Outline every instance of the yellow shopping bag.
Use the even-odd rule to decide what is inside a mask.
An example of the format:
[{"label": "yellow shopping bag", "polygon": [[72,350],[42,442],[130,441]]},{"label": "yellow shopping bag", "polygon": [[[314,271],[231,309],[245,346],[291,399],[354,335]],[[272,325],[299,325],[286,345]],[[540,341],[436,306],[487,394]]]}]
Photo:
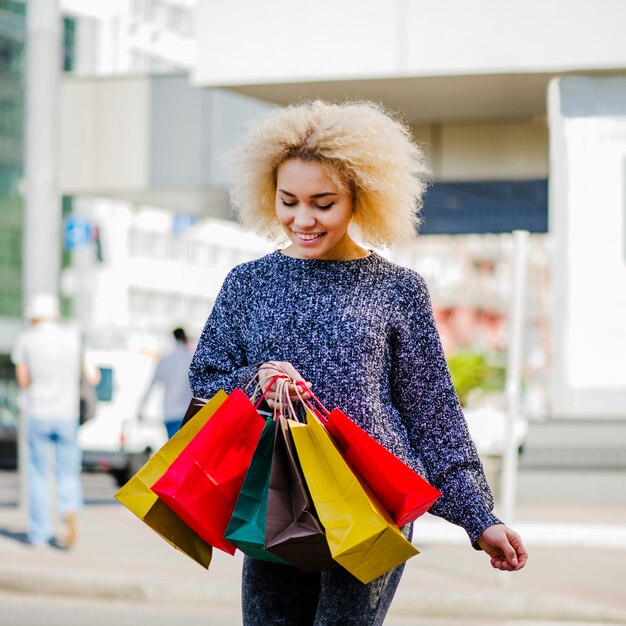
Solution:
[{"label": "yellow shopping bag", "polygon": [[152,485],[164,474],[171,464],[228,397],[224,391],[219,391],[170,439],[166,442],[130,480],[115,494],[115,498],[164,539],[207,569],[213,556],[211,547],[161,501],[151,489]]},{"label": "yellow shopping bag", "polygon": [[290,429],[301,466],[319,518],[325,529],[327,539],[333,558],[363,583],[368,583],[417,554],[418,550],[405,538],[375,498],[356,477],[317,418],[308,410],[306,425],[289,419]]}]

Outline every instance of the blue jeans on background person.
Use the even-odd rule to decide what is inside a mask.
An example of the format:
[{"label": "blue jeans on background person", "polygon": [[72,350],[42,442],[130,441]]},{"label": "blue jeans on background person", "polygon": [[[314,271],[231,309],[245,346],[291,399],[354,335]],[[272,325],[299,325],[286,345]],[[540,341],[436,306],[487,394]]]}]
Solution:
[{"label": "blue jeans on background person", "polygon": [[[50,503],[50,477],[53,466],[56,480],[56,491],[58,510],[62,519],[66,519],[69,513],[78,513],[82,507],[82,487],[80,478],[81,468],[81,453],[78,442],[78,420],[45,419],[28,417],[27,424],[28,464],[27,469],[28,491],[28,539],[31,544],[40,545],[49,543],[53,538],[53,521]],[[53,458],[49,455],[53,450]]]},{"label": "blue jeans on background person", "polygon": [[182,417],[178,418],[165,420],[165,426],[167,431],[168,439],[170,438],[180,429],[183,419]]}]

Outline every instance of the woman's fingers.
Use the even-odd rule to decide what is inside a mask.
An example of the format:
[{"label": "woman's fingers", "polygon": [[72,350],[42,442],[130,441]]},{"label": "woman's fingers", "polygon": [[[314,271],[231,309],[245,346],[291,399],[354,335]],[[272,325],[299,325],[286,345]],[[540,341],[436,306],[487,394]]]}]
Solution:
[{"label": "woman's fingers", "polygon": [[304,380],[304,379],[291,363],[278,361],[272,361],[262,364],[259,368],[259,381],[264,394],[264,398],[270,408],[274,409],[282,403],[289,402],[293,403],[310,399],[311,395],[308,390],[311,386],[310,382]]},{"label": "woman's fingers", "polygon": [[517,571],[523,568],[526,562],[528,557],[520,536],[509,528],[502,524],[496,524],[485,529],[478,540],[479,545],[489,556],[492,567],[505,571]]},{"label": "woman's fingers", "polygon": [[267,392],[264,399],[274,401],[281,398],[286,399],[287,395],[291,401],[306,400],[311,398],[311,394],[306,390],[312,385],[305,381],[306,387],[290,383],[287,385],[273,385]]}]

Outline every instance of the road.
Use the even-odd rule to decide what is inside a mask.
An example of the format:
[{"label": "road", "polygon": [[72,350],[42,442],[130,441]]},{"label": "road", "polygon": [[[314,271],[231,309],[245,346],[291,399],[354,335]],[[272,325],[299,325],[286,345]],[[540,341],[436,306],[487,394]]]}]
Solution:
[{"label": "road", "polygon": [[[170,626],[174,624],[185,624],[185,626],[241,626],[241,618],[238,610],[217,610],[206,607],[163,604],[149,604],[138,602],[123,602],[119,601],[23,595],[0,592],[0,626],[94,626]],[[469,620],[465,618],[457,620],[431,618],[402,618],[391,616],[385,621],[385,626],[599,626],[599,624],[586,622],[491,620]]]},{"label": "road", "polygon": [[[185,624],[185,626],[241,626],[241,618],[238,610],[217,610],[206,607],[119,601],[38,596],[0,592],[0,626],[94,626],[148,626],[170,626],[174,624]],[[464,619],[457,620],[430,618],[400,618],[391,616],[385,621],[385,626],[600,626],[596,624],[579,622],[518,621],[484,620],[477,621]]]}]

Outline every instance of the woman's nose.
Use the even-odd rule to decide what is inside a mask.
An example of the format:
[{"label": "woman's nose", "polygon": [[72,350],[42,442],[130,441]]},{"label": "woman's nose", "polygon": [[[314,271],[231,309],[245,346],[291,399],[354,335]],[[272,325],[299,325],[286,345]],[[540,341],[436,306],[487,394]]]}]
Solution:
[{"label": "woman's nose", "polygon": [[308,208],[301,205],[296,211],[294,217],[294,225],[298,228],[310,228],[315,225],[315,218]]}]

